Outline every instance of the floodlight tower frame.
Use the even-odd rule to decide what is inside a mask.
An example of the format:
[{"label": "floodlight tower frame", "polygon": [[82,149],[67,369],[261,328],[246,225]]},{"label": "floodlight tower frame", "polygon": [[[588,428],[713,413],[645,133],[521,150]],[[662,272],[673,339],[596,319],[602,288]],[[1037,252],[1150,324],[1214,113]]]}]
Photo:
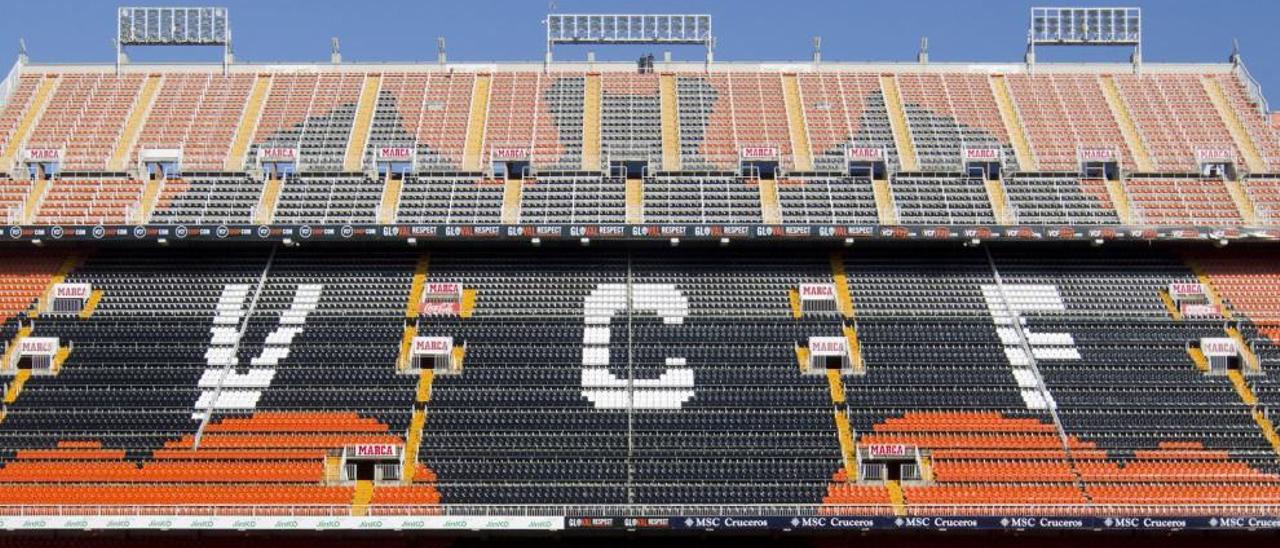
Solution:
[{"label": "floodlight tower frame", "polygon": [[[1142,36],[1141,7],[1031,7],[1027,34],[1027,47],[1025,61],[1027,65],[1035,65],[1035,46],[1133,46],[1131,60],[1136,71],[1140,66]],[[1097,23],[1097,28],[1090,27],[1090,23]]]},{"label": "floodlight tower frame", "polygon": [[118,75],[122,64],[127,63],[126,46],[221,46],[223,51],[221,58],[224,75],[228,73],[228,67],[232,60],[232,38],[229,8],[208,6],[150,7],[122,6],[117,9],[116,37],[115,42],[116,53],[115,66]]},{"label": "floodlight tower frame", "polygon": [[555,44],[667,44],[700,45],[705,47],[707,64],[713,63],[715,42],[710,14],[577,14],[549,13],[543,21],[546,31],[545,57],[544,63],[549,66],[555,58],[553,53]]}]

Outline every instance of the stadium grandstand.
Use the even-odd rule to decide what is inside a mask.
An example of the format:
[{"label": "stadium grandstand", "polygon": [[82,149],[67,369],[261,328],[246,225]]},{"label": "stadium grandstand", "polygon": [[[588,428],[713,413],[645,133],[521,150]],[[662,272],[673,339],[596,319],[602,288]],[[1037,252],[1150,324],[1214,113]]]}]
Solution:
[{"label": "stadium grandstand", "polygon": [[[264,63],[130,63],[126,49],[156,44],[228,45],[230,21],[224,8],[120,8],[116,64],[41,64],[21,57],[0,86],[0,392],[0,529],[270,529],[639,530],[1280,529],[1280,184],[1280,123],[1242,62],[1171,64],[1142,62],[1137,9],[1056,8],[1033,11],[1027,59],[1014,63],[721,62],[713,59],[710,15],[548,15],[546,59],[507,63],[347,63]],[[705,44],[706,61],[577,62],[553,60],[554,45],[579,42]],[[1033,49],[1075,41],[1135,46],[1131,63],[1037,62]]]}]

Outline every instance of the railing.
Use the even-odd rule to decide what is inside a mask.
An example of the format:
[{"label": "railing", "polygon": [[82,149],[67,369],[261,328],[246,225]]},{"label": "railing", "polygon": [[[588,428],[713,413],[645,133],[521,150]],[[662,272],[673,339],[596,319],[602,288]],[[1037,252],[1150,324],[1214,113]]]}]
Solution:
[{"label": "railing", "polygon": [[[368,515],[479,516],[748,516],[893,516],[895,509],[893,504],[821,505],[464,505],[408,505],[370,504]],[[911,515],[998,516],[1027,515],[1066,516],[1280,516],[1280,502],[1256,504],[1168,504],[1153,502],[1134,504],[910,504],[906,508]],[[0,517],[28,516],[351,516],[352,505],[317,504],[274,505],[234,504],[182,505],[0,505]]]},{"label": "railing", "polygon": [[1263,92],[1261,84],[1254,78],[1242,60],[1241,60],[1234,66],[1237,74],[1245,85],[1247,91],[1256,104],[1259,112],[1264,117],[1268,116],[1270,111],[1268,103]]},{"label": "railing", "polygon": [[21,57],[13,66],[6,76],[3,81],[0,81],[0,108],[6,105],[12,93],[17,86],[19,79],[19,74],[24,64]]}]

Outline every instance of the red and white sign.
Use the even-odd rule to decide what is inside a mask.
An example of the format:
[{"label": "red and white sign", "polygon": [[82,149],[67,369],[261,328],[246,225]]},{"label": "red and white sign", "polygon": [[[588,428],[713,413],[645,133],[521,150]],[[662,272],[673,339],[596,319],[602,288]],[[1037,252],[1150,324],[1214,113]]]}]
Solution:
[{"label": "red and white sign", "polygon": [[458,283],[427,283],[426,288],[425,295],[430,296],[459,296],[462,292],[462,284]]},{"label": "red and white sign", "polygon": [[425,301],[421,307],[421,315],[426,316],[459,316],[461,307],[459,302],[439,301]]},{"label": "red and white sign", "polygon": [[401,446],[389,444],[362,444],[350,447],[349,456],[357,458],[376,458],[380,457],[395,458],[399,458]]},{"label": "red and white sign", "polygon": [[914,452],[912,447],[904,444],[870,444],[866,446],[870,458],[903,457],[914,457]]},{"label": "red and white sign", "polygon": [[1169,284],[1168,290],[1171,297],[1176,301],[1190,299],[1202,298],[1206,295],[1202,283],[1192,282],[1175,282]]},{"label": "red and white sign", "polygon": [[779,156],[779,151],[777,147],[769,146],[755,146],[751,147],[741,147],[741,157],[745,160],[766,160],[775,159]]},{"label": "red and white sign", "polygon": [[411,147],[378,147],[376,154],[376,160],[384,162],[406,162],[411,161],[413,150]]},{"label": "red and white sign", "polygon": [[819,300],[823,301],[830,300],[835,300],[835,293],[833,284],[801,284],[799,287],[799,293],[802,301],[806,301]]},{"label": "red and white sign", "polygon": [[293,148],[277,147],[267,147],[259,150],[258,157],[260,161],[267,162],[294,162],[297,158],[297,149]]},{"label": "red and white sign", "polygon": [[50,356],[54,355],[59,347],[59,339],[55,337],[28,337],[21,340],[18,345],[18,356]]},{"label": "red and white sign", "polygon": [[1231,148],[1216,147],[1214,148],[1196,148],[1196,155],[1197,159],[1202,162],[1234,162],[1235,158],[1235,153]]},{"label": "red and white sign", "polygon": [[1200,349],[1206,357],[1231,357],[1239,355],[1239,350],[1234,340],[1230,338],[1200,338]]},{"label": "red and white sign", "polygon": [[62,153],[61,149],[26,149],[24,152],[24,159],[29,162],[60,162],[62,157]]},{"label": "red and white sign", "polygon": [[56,299],[88,299],[92,290],[91,284],[85,283],[61,283],[56,285],[55,284],[53,297]]},{"label": "red and white sign", "polygon": [[453,346],[452,337],[415,337],[413,341],[412,354],[419,356],[431,356],[446,355],[451,352]]},{"label": "red and white sign", "polygon": [[1080,157],[1082,161],[1089,162],[1109,162],[1116,161],[1116,154],[1114,149],[1108,148],[1084,148],[1080,150]]},{"label": "red and white sign", "polygon": [[808,347],[812,356],[845,356],[848,354],[846,338],[841,337],[810,337]]},{"label": "red and white sign", "polygon": [[872,162],[884,160],[883,149],[874,147],[848,147],[846,150],[846,158],[850,161],[868,161]]},{"label": "red and white sign", "polygon": [[996,162],[1000,161],[1000,154],[998,149],[992,148],[965,148],[963,154],[964,161],[989,162]]},{"label": "red and white sign", "polygon": [[492,149],[492,159],[496,161],[506,161],[525,160],[529,158],[529,149],[520,147],[496,147]]},{"label": "red and white sign", "polygon": [[1219,311],[1214,305],[1203,303],[1185,303],[1180,306],[1181,315],[1185,318],[1200,318],[1217,317],[1221,316]]}]

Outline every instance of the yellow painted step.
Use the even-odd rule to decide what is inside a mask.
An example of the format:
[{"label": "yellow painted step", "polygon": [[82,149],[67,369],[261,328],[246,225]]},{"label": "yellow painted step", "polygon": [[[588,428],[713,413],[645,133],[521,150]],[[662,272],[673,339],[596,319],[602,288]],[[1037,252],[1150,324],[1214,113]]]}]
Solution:
[{"label": "yellow painted step", "polygon": [[828,369],[825,371],[829,385],[830,396],[834,404],[840,404],[845,402],[845,394],[842,380],[840,375],[840,371],[836,369]]},{"label": "yellow painted step", "polygon": [[401,344],[396,366],[398,371],[403,371],[409,368],[411,357],[411,348],[413,339],[417,336],[418,328],[416,325],[407,325],[403,331]]},{"label": "yellow painted step", "polygon": [[468,120],[463,159],[463,169],[467,171],[480,171],[483,154],[483,146],[485,138],[486,125],[490,96],[491,75],[482,74],[476,76],[474,81]]},{"label": "yellow painted step", "polygon": [[425,409],[415,408],[412,415],[405,446],[401,475],[401,481],[406,484],[412,483],[416,475],[418,460],[418,456],[422,435],[422,431],[425,426],[426,415]]},{"label": "yellow painted step", "polygon": [[1232,311],[1227,307],[1217,291],[1213,280],[1195,259],[1188,259],[1186,262],[1196,276],[1203,288],[1207,300],[1224,318],[1228,319],[1232,318]]},{"label": "yellow painted step", "polygon": [[263,190],[255,217],[254,222],[261,225],[270,223],[274,217],[274,213],[283,187],[283,181],[279,179],[269,179],[264,182]]},{"label": "yellow painted step", "polygon": [[388,177],[385,183],[379,207],[378,220],[379,224],[391,224],[395,223],[397,216],[397,211],[401,195],[403,184],[402,179]]},{"label": "yellow painted step", "polygon": [[1203,373],[1207,373],[1209,370],[1209,362],[1201,349],[1189,346],[1187,348],[1187,352],[1196,368],[1198,370]]},{"label": "yellow painted step", "polygon": [[872,183],[878,217],[879,221],[881,225],[894,225],[898,224],[897,214],[889,182],[886,180],[874,180]]},{"label": "yellow painted step", "polygon": [[331,483],[335,483],[341,481],[341,464],[342,460],[340,455],[331,455],[325,456],[324,471],[324,481]]},{"label": "yellow painted step", "polygon": [[1265,439],[1270,443],[1276,453],[1280,456],[1280,435],[1278,435],[1273,423],[1265,414],[1262,410],[1256,408],[1252,411],[1252,415],[1256,423],[1262,431]]},{"label": "yellow painted step", "polygon": [[137,101],[131,110],[123,131],[117,141],[109,167],[110,171],[123,171],[128,168],[131,160],[130,154],[136,143],[158,93],[163,77],[159,75],[150,75],[144,83],[138,96]]},{"label": "yellow painted step", "polygon": [[1225,330],[1228,336],[1235,341],[1240,353],[1242,362],[1245,370],[1251,373],[1262,373],[1259,359],[1239,330],[1235,327],[1227,327]]},{"label": "yellow painted step", "polygon": [[374,487],[373,481],[369,480],[358,480],[355,487],[353,497],[351,508],[351,516],[363,516],[367,515],[368,507],[373,495]]},{"label": "yellow painted step", "polygon": [[849,350],[851,363],[855,374],[861,374],[865,372],[865,363],[862,354],[858,334],[855,326],[846,325],[841,328],[846,339]]},{"label": "yellow painted step", "polygon": [[473,315],[475,309],[477,297],[477,289],[464,289],[460,305],[459,316],[464,319],[469,318]]},{"label": "yellow painted step", "polygon": [[1253,201],[1244,187],[1242,182],[1238,181],[1224,181],[1225,186],[1245,225],[1246,226],[1261,226],[1258,218],[1257,209]]},{"label": "yellow painted step", "polygon": [[51,181],[41,179],[32,182],[31,188],[25,199],[22,212],[22,219],[24,224],[34,224],[39,207],[48,191]]},{"label": "yellow painted step", "polygon": [[1138,172],[1153,172],[1155,169],[1144,140],[1130,114],[1127,106],[1112,76],[1108,75],[1099,76],[1099,81],[1105,98],[1116,122],[1120,129]]},{"label": "yellow painted step", "polygon": [[1242,153],[1249,172],[1254,173],[1264,173],[1268,171],[1268,167],[1254,142],[1252,137],[1240,119],[1239,114],[1232,106],[1229,101],[1219,79],[1206,75],[1200,78],[1204,88],[1220,117],[1226,126],[1238,150]]},{"label": "yellow painted step", "polygon": [[363,169],[367,144],[381,86],[382,76],[377,74],[365,76],[344,159],[344,170],[348,172],[355,172]]},{"label": "yellow painted step", "polygon": [[804,172],[813,170],[812,156],[805,114],[804,115],[802,95],[796,74],[783,74],[782,79],[784,99],[787,115],[790,141],[793,158],[794,170]]},{"label": "yellow painted step", "polygon": [[678,95],[676,77],[672,74],[662,74],[659,81],[660,109],[662,127],[661,132],[663,160],[663,171],[679,171],[681,167],[680,133],[678,113]]},{"label": "yellow painted step", "polygon": [[72,349],[68,346],[61,346],[55,353],[51,367],[51,371],[55,376],[59,373],[62,366],[69,357]]},{"label": "yellow painted step", "polygon": [[846,473],[846,481],[851,482],[857,481],[859,471],[857,467],[856,448],[852,428],[848,420],[847,414],[841,410],[834,410],[833,415],[838,435],[838,439],[841,449],[842,463]]},{"label": "yellow painted step", "polygon": [[919,165],[909,123],[906,117],[896,76],[891,74],[880,75],[880,83],[884,100],[889,112],[889,119],[902,171],[919,171]]},{"label": "yellow painted step", "polygon": [[429,263],[429,255],[425,254],[420,256],[416,262],[406,309],[406,317],[411,318],[417,318],[420,314],[420,305],[425,287],[426,279]]},{"label": "yellow painted step", "polygon": [[630,178],[625,182],[626,218],[626,223],[631,224],[640,224],[644,222],[644,191],[643,180],[639,178]]},{"label": "yellow painted step", "polygon": [[929,456],[921,455],[919,459],[921,476],[924,481],[932,483],[935,480],[931,457]]},{"label": "yellow painted step", "polygon": [[1121,181],[1117,181],[1107,180],[1105,184],[1109,197],[1121,223],[1125,225],[1132,226],[1136,225],[1139,221],[1135,217],[1132,210],[1127,191]]},{"label": "yellow painted step", "polygon": [[799,367],[802,372],[808,372],[810,365],[810,352],[808,348],[799,345],[795,345],[795,352]]},{"label": "yellow painted step", "polygon": [[1181,321],[1182,317],[1181,313],[1177,305],[1166,289],[1160,289],[1158,292],[1160,298],[1170,315],[1170,317],[1177,321]]},{"label": "yellow painted step", "polygon": [[794,319],[798,319],[802,318],[803,314],[801,303],[801,301],[798,290],[793,288],[788,290],[789,301]]},{"label": "yellow painted step", "polygon": [[505,224],[516,224],[520,222],[522,207],[523,185],[523,180],[505,180],[504,187],[503,200],[501,214],[501,222]]},{"label": "yellow painted step", "polygon": [[87,319],[91,318],[94,312],[100,303],[104,295],[104,291],[101,289],[93,289],[85,305],[78,315],[79,319]]},{"label": "yellow painted step", "polygon": [[16,402],[24,386],[31,376],[31,369],[23,369],[18,371],[14,377],[9,383],[4,395],[4,403],[8,405]]},{"label": "yellow painted step", "polygon": [[842,255],[837,251],[832,251],[829,256],[829,261],[832,273],[833,284],[837,302],[838,310],[843,317],[852,319],[855,315],[855,310],[848,284],[848,280]]},{"label": "yellow painted step", "polygon": [[987,180],[984,184],[993,212],[998,223],[1002,225],[1012,225],[1017,223],[1008,204],[1008,200],[1002,180]]},{"label": "yellow painted step", "polygon": [[885,484],[894,508],[894,516],[903,516],[907,515],[906,506],[906,500],[899,481],[895,480],[886,480]]},{"label": "yellow painted step", "polygon": [[581,169],[585,171],[595,171],[600,170],[602,100],[601,76],[597,74],[588,74],[585,82],[583,122],[583,136]]},{"label": "yellow painted step", "polygon": [[42,116],[60,81],[59,78],[46,76],[40,80],[30,101],[27,105],[18,124],[11,137],[0,154],[0,172],[7,173],[13,166],[14,162],[18,157],[22,147],[26,144],[31,134]]},{"label": "yellow painted step", "polygon": [[465,347],[455,345],[451,353],[455,369],[459,372],[463,369],[465,354]]},{"label": "yellow painted step", "polygon": [[1034,171],[1038,169],[1037,162],[1029,142],[1006,79],[1003,75],[991,75],[989,80],[998,108],[1006,132],[1013,147],[1020,171]]},{"label": "yellow painted step", "polygon": [[759,193],[763,223],[767,225],[776,225],[781,224],[781,209],[776,180],[762,180],[758,181],[757,188]]},{"label": "yellow painted step", "polygon": [[138,203],[137,212],[137,217],[132,221],[136,224],[144,224],[148,222],[157,204],[160,195],[166,182],[164,179],[150,179],[144,182],[143,191]]},{"label": "yellow painted step", "polygon": [[271,87],[272,77],[268,74],[260,74],[256,77],[247,102],[242,112],[233,141],[224,163],[224,171],[237,172],[244,170],[248,148],[256,133],[268,92]]},{"label": "yellow painted step", "polygon": [[1242,374],[1237,370],[1228,370],[1227,375],[1237,393],[1240,397],[1242,402],[1247,405],[1253,406],[1259,402],[1256,396],[1245,380]]},{"label": "yellow painted step", "polygon": [[428,403],[431,395],[434,379],[434,370],[430,369],[423,369],[419,374],[419,380],[417,385],[415,401],[422,404]]}]

